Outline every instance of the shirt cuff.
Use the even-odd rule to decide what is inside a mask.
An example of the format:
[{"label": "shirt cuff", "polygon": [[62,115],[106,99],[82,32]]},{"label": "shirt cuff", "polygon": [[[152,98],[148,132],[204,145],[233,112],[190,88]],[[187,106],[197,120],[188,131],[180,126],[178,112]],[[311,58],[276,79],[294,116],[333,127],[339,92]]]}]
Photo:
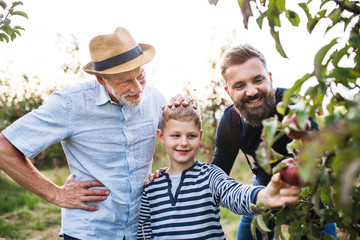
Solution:
[{"label": "shirt cuff", "polygon": [[252,191],[251,196],[251,203],[255,204],[256,197],[259,191],[265,188],[263,187],[259,187],[257,188],[256,188]]}]

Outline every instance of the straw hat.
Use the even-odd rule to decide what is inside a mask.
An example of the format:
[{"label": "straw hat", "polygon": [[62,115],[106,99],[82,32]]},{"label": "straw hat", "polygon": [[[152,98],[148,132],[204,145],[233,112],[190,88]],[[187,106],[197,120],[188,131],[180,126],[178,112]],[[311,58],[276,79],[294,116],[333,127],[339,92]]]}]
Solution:
[{"label": "straw hat", "polygon": [[151,61],[155,54],[155,50],[153,46],[148,44],[138,44],[131,35],[129,31],[122,27],[117,27],[114,33],[105,35],[100,35],[96,36],[90,40],[89,47],[92,62],[86,64],[83,68],[84,71],[90,74],[104,74],[102,75],[115,74],[130,71]]}]

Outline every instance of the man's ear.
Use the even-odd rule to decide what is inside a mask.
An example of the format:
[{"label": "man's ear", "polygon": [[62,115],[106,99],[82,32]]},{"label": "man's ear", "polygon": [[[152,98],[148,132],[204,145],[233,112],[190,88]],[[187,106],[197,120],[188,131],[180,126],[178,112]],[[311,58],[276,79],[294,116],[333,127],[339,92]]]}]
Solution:
[{"label": "man's ear", "polygon": [[105,86],[106,85],[104,79],[101,77],[96,75],[97,81],[103,86]]},{"label": "man's ear", "polygon": [[229,96],[230,96],[227,84],[224,88],[224,89],[227,93]]},{"label": "man's ear", "polygon": [[200,132],[200,141],[202,139],[203,131],[203,129],[201,129]]},{"label": "man's ear", "polygon": [[268,74],[271,81],[272,83],[272,73],[270,71]]},{"label": "man's ear", "polygon": [[159,129],[157,129],[157,136],[160,142],[160,143],[164,145],[165,144],[164,140],[164,136],[162,131]]}]

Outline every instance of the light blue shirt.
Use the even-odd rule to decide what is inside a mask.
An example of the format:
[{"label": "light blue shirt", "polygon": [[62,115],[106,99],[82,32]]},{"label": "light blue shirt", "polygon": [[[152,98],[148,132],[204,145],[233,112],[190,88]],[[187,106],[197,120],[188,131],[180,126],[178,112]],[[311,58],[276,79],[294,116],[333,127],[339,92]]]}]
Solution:
[{"label": "light blue shirt", "polygon": [[79,239],[121,239],[125,236],[127,240],[136,238],[138,220],[143,184],[147,178],[151,166],[157,129],[161,119],[161,108],[166,101],[163,95],[153,87],[145,86],[142,104],[134,109],[112,102],[105,88],[95,80],[79,84],[59,91],[50,95],[49,99],[38,109],[24,116],[3,131],[4,136],[18,149],[26,156],[31,159],[52,144],[61,141],[72,176],[78,181],[98,180],[111,192],[106,201],[98,202],[88,202],[88,204],[97,205],[100,209],[94,212],[77,209],[62,209],[62,228],[61,232]]}]

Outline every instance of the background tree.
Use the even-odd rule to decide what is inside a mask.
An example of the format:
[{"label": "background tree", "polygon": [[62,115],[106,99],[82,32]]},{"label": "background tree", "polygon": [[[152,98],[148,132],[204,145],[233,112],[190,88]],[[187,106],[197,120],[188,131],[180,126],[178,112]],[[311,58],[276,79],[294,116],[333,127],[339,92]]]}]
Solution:
[{"label": "background tree", "polygon": [[18,1],[12,2],[12,3],[10,7],[8,5],[4,0],[0,0],[1,11],[0,12],[0,40],[2,43],[5,39],[6,42],[12,41],[18,36],[16,35],[21,36],[20,30],[24,30],[25,29],[21,27],[17,25],[16,25],[12,27],[11,20],[10,18],[17,15],[23,17],[28,18],[27,14],[25,12],[21,11],[15,10],[19,5],[23,5],[22,1]]},{"label": "background tree", "polygon": [[[306,235],[311,239],[320,239],[322,226],[333,221],[349,239],[359,239],[360,231],[360,148],[360,79],[360,24],[359,20],[360,10],[360,1],[340,0],[310,0],[306,2],[297,1],[299,8],[295,10],[288,8],[285,0],[238,0],[243,18],[243,23],[246,29],[252,16],[257,15],[256,22],[261,29],[267,21],[277,50],[282,57],[287,57],[280,40],[280,33],[283,21],[289,21],[293,27],[299,27],[300,21],[307,21],[306,27],[310,34],[317,30],[318,22],[324,22],[329,23],[325,34],[334,29],[340,32],[339,36],[330,41],[317,52],[314,61],[314,70],[300,78],[284,95],[283,103],[278,108],[279,112],[289,107],[291,114],[296,114],[300,125],[305,126],[306,118],[311,117],[318,120],[320,127],[320,131],[312,134],[308,139],[296,140],[289,146],[289,150],[297,152],[296,160],[298,164],[301,178],[311,185],[304,188],[299,204],[288,206],[275,213],[269,211],[257,218],[254,223],[263,232],[269,231],[264,223],[270,219],[276,222],[275,234],[277,238],[283,237],[279,226],[289,220],[293,222],[289,225],[290,238],[295,239],[301,234]],[[257,153],[261,157],[263,166],[271,171],[269,163],[278,160],[276,154],[269,154],[272,142],[280,135],[285,133],[280,124],[274,119],[269,119],[263,123],[264,127],[264,141]],[[315,80],[311,87],[303,90],[305,83]],[[216,4],[219,0],[208,0],[212,4]],[[327,204],[326,208],[320,198]],[[300,96],[300,90],[305,92]],[[305,14],[306,18],[299,18]]]}]

